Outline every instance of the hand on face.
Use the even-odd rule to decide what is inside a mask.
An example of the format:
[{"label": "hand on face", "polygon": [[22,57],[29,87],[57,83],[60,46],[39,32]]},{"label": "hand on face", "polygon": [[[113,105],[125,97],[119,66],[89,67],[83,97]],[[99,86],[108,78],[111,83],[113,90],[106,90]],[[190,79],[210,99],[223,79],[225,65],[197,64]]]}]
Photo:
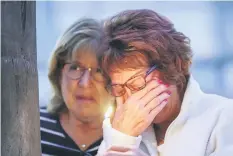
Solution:
[{"label": "hand on face", "polygon": [[167,103],[171,93],[168,89],[168,86],[163,84],[160,80],[152,80],[148,82],[147,83],[146,87],[139,91],[131,95],[130,95],[124,102],[123,97],[117,97],[116,102],[117,100],[117,108],[114,117],[112,121],[112,127],[117,130],[128,135],[132,136],[136,136],[140,135],[143,131],[145,131],[152,122],[158,113],[165,107]]}]

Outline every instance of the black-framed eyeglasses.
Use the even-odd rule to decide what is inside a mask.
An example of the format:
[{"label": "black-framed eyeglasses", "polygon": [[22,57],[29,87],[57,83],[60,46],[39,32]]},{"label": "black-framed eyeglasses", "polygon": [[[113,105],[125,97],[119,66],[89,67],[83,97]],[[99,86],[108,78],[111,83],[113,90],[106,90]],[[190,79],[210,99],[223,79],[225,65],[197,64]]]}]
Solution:
[{"label": "black-framed eyeglasses", "polygon": [[159,66],[155,65],[148,69],[148,70],[144,76],[144,74],[136,75],[132,77],[123,84],[114,84],[107,86],[107,89],[109,93],[116,97],[119,97],[125,94],[126,90],[125,91],[125,86],[131,90],[133,92],[139,91],[140,90],[144,88],[145,88],[146,84],[146,77],[158,67]]},{"label": "black-framed eyeglasses", "polygon": [[86,71],[90,72],[91,77],[96,81],[99,82],[105,82],[106,80],[103,75],[103,73],[101,69],[99,68],[89,68],[83,67],[80,65],[76,63],[65,63],[64,67],[65,73],[70,79],[77,80],[81,78],[85,72]]}]

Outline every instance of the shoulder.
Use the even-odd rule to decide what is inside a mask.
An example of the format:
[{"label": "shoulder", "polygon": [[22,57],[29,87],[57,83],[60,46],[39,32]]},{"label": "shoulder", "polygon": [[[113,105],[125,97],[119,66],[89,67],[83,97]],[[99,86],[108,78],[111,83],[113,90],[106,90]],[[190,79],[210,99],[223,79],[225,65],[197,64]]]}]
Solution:
[{"label": "shoulder", "polygon": [[47,112],[46,107],[42,107],[41,109],[40,107],[40,125],[41,143],[42,153],[45,154],[50,154],[52,153],[57,155],[58,151],[62,151],[61,145],[63,147],[66,142],[65,137],[66,139],[66,137],[60,125],[58,118],[58,116],[53,115]]},{"label": "shoulder", "polygon": [[217,97],[216,95],[212,97],[211,101],[212,101],[214,106],[218,109],[219,113],[219,122],[227,122],[232,125],[233,117],[233,99],[229,99],[224,97],[218,96]]},{"label": "shoulder", "polygon": [[202,103],[202,105],[207,105],[205,106],[209,108],[218,109],[220,111],[222,111],[230,109],[232,110],[233,108],[233,99],[231,99],[221,96],[213,94],[207,94],[205,92],[199,102],[200,103]]},{"label": "shoulder", "polygon": [[45,125],[52,124],[54,125],[58,123],[58,119],[59,119],[58,115],[52,114],[48,112],[46,107],[40,107],[40,119],[41,127],[44,127]]},{"label": "shoulder", "polygon": [[187,106],[184,108],[193,108],[190,110],[195,110],[198,112],[214,111],[218,111],[220,112],[226,108],[233,107],[233,99],[231,99],[221,96],[214,94],[204,93],[201,89],[200,85],[198,83],[193,77],[194,76],[190,76],[189,82],[185,93],[184,99],[183,103]]},{"label": "shoulder", "polygon": [[50,113],[47,111],[47,107],[40,107],[40,117],[44,117],[52,119],[57,119],[58,116]]},{"label": "shoulder", "polygon": [[59,117],[56,115],[55,115],[48,113],[46,107],[41,107],[40,110],[40,129],[42,137],[44,135],[58,135],[64,137],[63,130],[61,128],[59,121]]},{"label": "shoulder", "polygon": [[211,116],[213,117],[214,115],[215,120],[225,109],[229,109],[232,110],[233,104],[233,99],[229,99],[225,97],[214,94],[211,94],[205,93],[202,91],[200,86],[196,80],[191,76],[189,80],[188,86],[187,86],[186,90],[182,104],[182,110],[184,110],[186,112],[190,113],[194,115],[203,115],[203,117]]},{"label": "shoulder", "polygon": [[206,115],[204,116],[210,115],[214,118],[219,122],[224,122],[224,120],[222,121],[222,118],[228,118],[228,120],[233,120],[233,99],[231,99],[217,95],[213,94],[207,94],[203,93],[203,94],[199,100],[197,101],[197,105],[198,111],[203,112],[201,113]]},{"label": "shoulder", "polygon": [[216,119],[211,133],[210,140],[210,145],[213,144],[211,145],[217,144],[215,151],[215,152],[219,154],[215,154],[218,155],[228,155],[233,152],[233,150],[231,147],[233,144],[233,134],[232,136],[233,128],[233,123],[232,125],[233,117],[233,100],[219,96],[215,95],[207,95],[209,96],[207,101],[208,101],[212,102],[212,106],[213,105],[210,110],[213,110],[210,112],[215,112],[217,113],[212,113],[212,119]]},{"label": "shoulder", "polygon": [[221,96],[213,94],[208,94],[201,91],[198,91],[189,96],[191,97],[189,101],[187,100],[183,103],[187,106],[183,109],[188,115],[188,116],[192,118],[192,117],[196,118],[197,117],[210,122],[211,121],[217,124],[217,122],[222,122],[218,119],[220,119],[220,117],[229,116],[229,118],[233,118],[233,99],[231,99]]}]

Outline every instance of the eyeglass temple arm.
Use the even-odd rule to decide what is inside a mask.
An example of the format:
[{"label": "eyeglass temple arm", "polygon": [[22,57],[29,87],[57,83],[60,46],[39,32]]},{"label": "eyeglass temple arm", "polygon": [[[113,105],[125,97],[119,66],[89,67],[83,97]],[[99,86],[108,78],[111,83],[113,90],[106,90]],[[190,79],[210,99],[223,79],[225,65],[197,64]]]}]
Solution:
[{"label": "eyeglass temple arm", "polygon": [[151,67],[146,73],[146,75],[148,75],[157,68],[157,65],[155,65]]}]

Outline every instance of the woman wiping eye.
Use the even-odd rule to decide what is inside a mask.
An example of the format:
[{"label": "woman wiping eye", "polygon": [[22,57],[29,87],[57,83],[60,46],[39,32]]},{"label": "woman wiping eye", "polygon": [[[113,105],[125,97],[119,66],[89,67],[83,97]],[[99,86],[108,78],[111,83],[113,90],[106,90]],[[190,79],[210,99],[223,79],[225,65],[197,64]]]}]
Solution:
[{"label": "woman wiping eye", "polygon": [[177,31],[172,23],[166,18],[151,10],[143,9],[141,10],[126,10],[106,20],[104,24],[104,29],[109,42],[108,47],[102,54],[101,64],[104,71],[109,76],[111,80],[107,85],[107,89],[111,95],[116,97],[117,108],[112,118],[106,118],[103,123],[104,139],[98,151],[98,156],[204,156],[233,156],[233,123],[233,100],[211,94],[204,93],[190,71],[193,53],[188,38],[181,32]]}]

